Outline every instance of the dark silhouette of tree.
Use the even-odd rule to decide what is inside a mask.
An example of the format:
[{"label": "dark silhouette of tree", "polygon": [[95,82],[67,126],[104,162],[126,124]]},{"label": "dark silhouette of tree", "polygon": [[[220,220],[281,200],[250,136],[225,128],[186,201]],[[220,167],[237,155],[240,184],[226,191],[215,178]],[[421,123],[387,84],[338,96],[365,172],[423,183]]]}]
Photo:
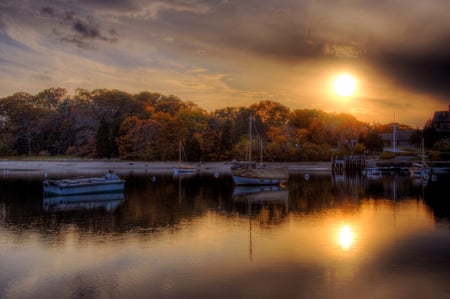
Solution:
[{"label": "dark silhouette of tree", "polygon": [[433,125],[431,120],[428,120],[425,125],[423,131],[424,144],[426,148],[432,148],[435,142],[437,142],[440,138],[440,136]]},{"label": "dark silhouette of tree", "polygon": [[358,138],[358,142],[364,145],[366,149],[372,152],[379,152],[383,151],[383,146],[384,144],[382,136],[377,132],[373,129],[369,128],[366,132],[361,133]]},{"label": "dark silhouette of tree", "polygon": [[106,121],[104,118],[102,118],[98,127],[96,135],[96,156],[100,158],[110,158],[112,153],[111,138],[111,133],[110,126]]}]

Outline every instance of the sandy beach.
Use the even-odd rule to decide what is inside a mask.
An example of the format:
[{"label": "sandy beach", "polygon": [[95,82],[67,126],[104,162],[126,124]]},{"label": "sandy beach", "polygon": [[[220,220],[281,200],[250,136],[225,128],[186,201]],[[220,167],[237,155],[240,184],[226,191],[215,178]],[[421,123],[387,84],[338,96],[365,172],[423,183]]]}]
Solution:
[{"label": "sandy beach", "polygon": [[[104,160],[74,160],[69,159],[65,160],[0,160],[0,172],[9,175],[41,175],[51,177],[57,177],[61,175],[69,175],[84,174],[101,175],[109,170],[112,170],[120,175],[139,174],[159,174],[172,173],[173,168],[178,164],[174,161],[162,162],[132,161]],[[265,163],[266,165],[271,166],[287,165],[290,172],[331,172],[331,162],[298,162],[294,163],[290,163]],[[195,166],[200,173],[230,173],[230,168],[232,164],[228,162],[208,162],[206,163],[186,163],[186,164]]]}]

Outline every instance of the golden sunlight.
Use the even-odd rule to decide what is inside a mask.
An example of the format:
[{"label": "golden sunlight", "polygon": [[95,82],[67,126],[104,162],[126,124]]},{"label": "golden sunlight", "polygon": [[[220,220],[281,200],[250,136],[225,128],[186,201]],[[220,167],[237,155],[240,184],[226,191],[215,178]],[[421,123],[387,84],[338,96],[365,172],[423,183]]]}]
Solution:
[{"label": "golden sunlight", "polygon": [[334,80],[333,84],[335,92],[339,95],[345,97],[350,96],[353,94],[356,87],[356,83],[355,79],[351,76],[346,74],[341,74]]},{"label": "golden sunlight", "polygon": [[344,250],[348,250],[352,244],[354,239],[354,235],[349,226],[348,225],[344,225],[339,232],[339,242],[341,246]]}]

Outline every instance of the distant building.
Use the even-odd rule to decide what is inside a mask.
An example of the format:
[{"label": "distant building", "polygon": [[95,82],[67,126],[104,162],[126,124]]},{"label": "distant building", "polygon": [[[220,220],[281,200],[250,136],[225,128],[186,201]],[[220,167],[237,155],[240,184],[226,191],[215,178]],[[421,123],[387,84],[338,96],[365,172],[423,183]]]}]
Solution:
[{"label": "distant building", "polygon": [[[411,135],[416,131],[414,130],[399,130],[397,131],[396,132],[396,142],[395,146],[411,146],[410,139]],[[382,133],[380,134],[383,140],[384,146],[389,147],[393,147],[393,133]]]},{"label": "distant building", "polygon": [[450,136],[450,106],[449,104],[449,109],[446,111],[438,111],[434,112],[434,115],[432,119],[432,124],[438,133],[439,133],[445,136]]}]

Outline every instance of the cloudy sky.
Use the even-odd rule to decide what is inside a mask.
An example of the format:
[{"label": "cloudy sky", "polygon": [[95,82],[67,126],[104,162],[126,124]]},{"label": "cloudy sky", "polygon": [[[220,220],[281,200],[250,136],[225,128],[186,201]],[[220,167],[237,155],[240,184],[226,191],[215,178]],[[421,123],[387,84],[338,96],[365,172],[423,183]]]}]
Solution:
[{"label": "cloudy sky", "polygon": [[[245,106],[264,100],[276,101],[292,109],[316,108],[331,112],[351,113],[363,121],[382,123],[397,121],[420,127],[430,118],[435,110],[447,110],[450,102],[450,0],[388,0],[384,1],[360,0],[107,0],[0,0],[0,98],[21,91],[33,94],[51,87],[64,87],[72,94],[76,88],[95,89],[100,88],[117,89],[133,93],[149,91],[175,95],[186,101],[191,100],[208,111],[229,106]],[[356,90],[351,97],[337,96],[333,89],[333,80],[341,73],[348,73],[356,79]]]}]

